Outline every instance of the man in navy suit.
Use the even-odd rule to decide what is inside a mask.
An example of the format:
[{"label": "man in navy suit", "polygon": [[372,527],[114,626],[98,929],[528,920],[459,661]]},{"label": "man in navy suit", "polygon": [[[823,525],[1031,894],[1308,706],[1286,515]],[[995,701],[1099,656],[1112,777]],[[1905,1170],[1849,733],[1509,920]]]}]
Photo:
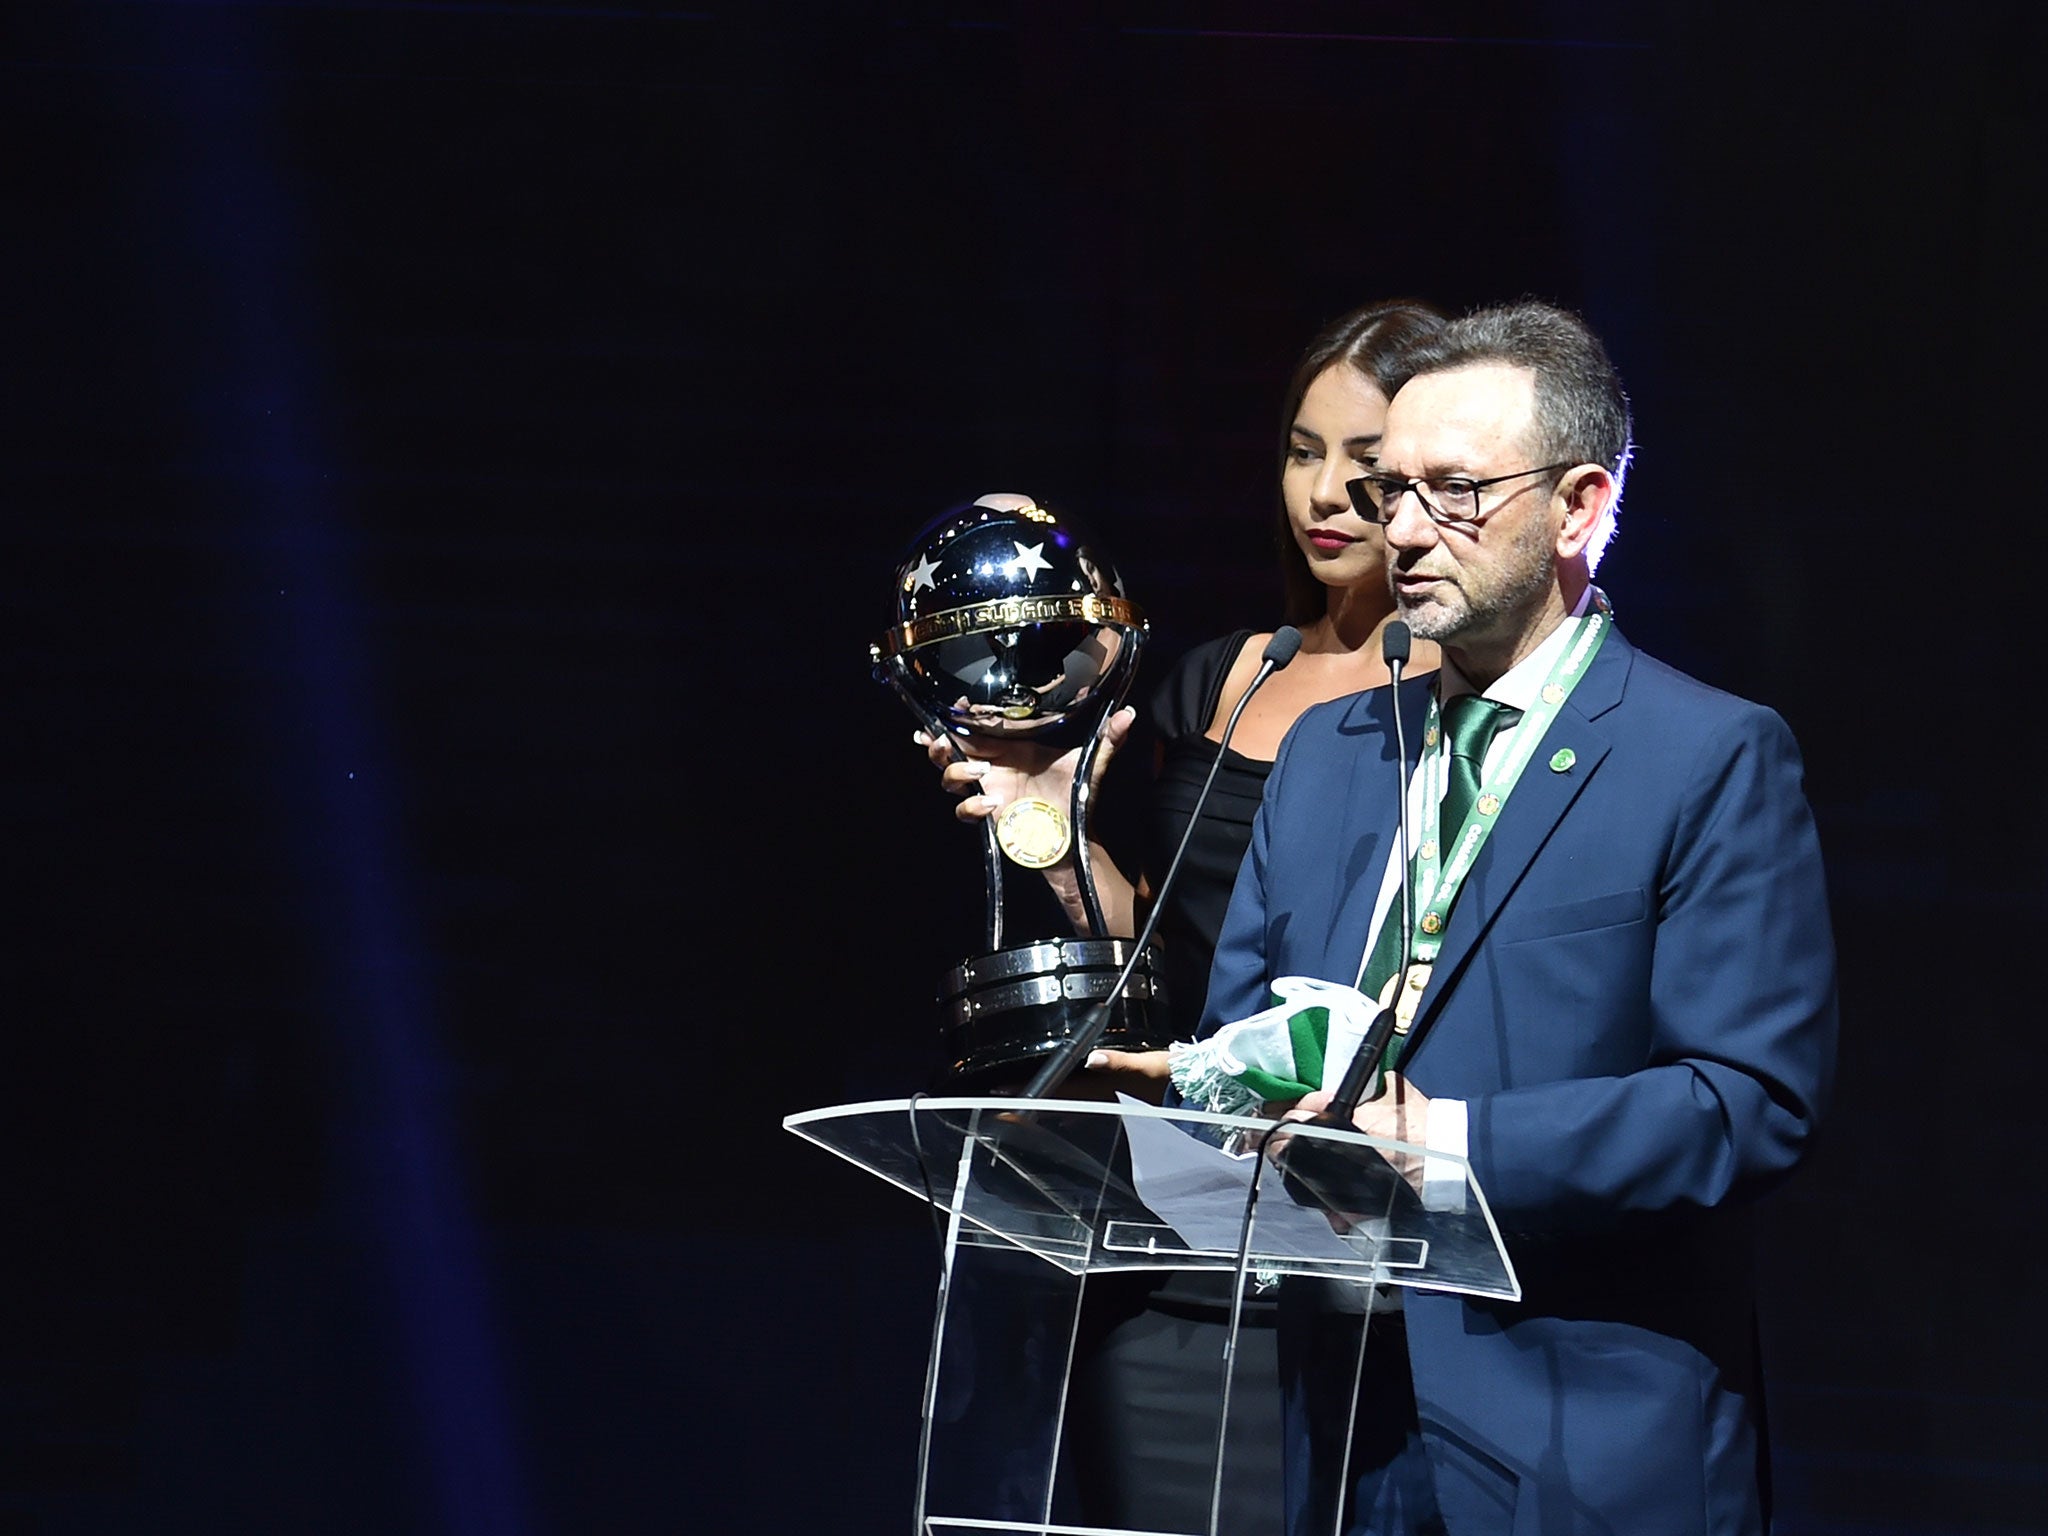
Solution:
[{"label": "man in navy suit", "polygon": [[[1385,995],[1412,995],[1383,1093],[1357,1111],[1361,1130],[1465,1156],[1502,1229],[1524,1291],[1516,1304],[1413,1291],[1374,1325],[1343,1529],[1383,1536],[1748,1536],[1768,1529],[1749,1209],[1802,1159],[1830,1092],[1837,1030],[1834,961],[1822,868],[1795,742],[1774,712],[1707,687],[1633,649],[1590,579],[1612,523],[1631,444],[1627,399],[1601,345],[1574,315],[1527,302],[1476,313],[1445,328],[1391,404],[1376,472],[1353,484],[1355,537],[1380,524],[1399,607],[1413,632],[1442,646],[1438,677],[1322,705],[1301,719],[1280,752],[1217,949],[1205,1029],[1267,1008],[1273,979],[1294,974],[1353,984],[1387,923],[1400,950],[1394,709],[1420,749],[1411,808],[1418,826],[1418,919]],[[1332,1443],[1331,1360],[1298,1307],[1289,1370],[1294,1471]],[[1458,826],[1438,825],[1455,719],[1486,714],[1493,736],[1476,747],[1477,802]],[[1333,1528],[1297,1480],[1289,1492],[1295,1536]]]}]

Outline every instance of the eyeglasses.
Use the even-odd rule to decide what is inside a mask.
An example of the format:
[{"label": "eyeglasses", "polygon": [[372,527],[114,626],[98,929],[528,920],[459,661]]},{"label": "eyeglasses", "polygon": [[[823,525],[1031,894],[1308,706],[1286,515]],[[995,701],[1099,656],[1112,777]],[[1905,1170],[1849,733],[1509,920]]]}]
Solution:
[{"label": "eyeglasses", "polygon": [[1368,522],[1390,523],[1402,497],[1412,490],[1425,514],[1438,526],[1480,524],[1479,493],[1487,487],[1528,476],[1557,472],[1573,466],[1568,462],[1478,479],[1459,476],[1441,476],[1412,479],[1373,473],[1345,482],[1356,512]]}]

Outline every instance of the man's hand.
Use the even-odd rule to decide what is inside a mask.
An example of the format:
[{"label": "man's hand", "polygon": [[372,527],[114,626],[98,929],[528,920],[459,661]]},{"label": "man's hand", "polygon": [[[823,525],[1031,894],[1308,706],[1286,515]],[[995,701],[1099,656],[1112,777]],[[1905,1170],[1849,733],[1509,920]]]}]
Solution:
[{"label": "man's hand", "polygon": [[[1379,1098],[1359,1104],[1353,1115],[1353,1126],[1368,1135],[1415,1145],[1426,1145],[1428,1098],[1410,1085],[1398,1073],[1388,1073]],[[1304,1097],[1286,1117],[1292,1120],[1310,1119],[1326,1110],[1334,1094],[1329,1090],[1319,1090]]]},{"label": "man's hand", "polygon": [[[1398,1074],[1388,1073],[1379,1098],[1360,1104],[1353,1113],[1353,1127],[1371,1136],[1416,1146],[1426,1145],[1428,1098],[1406,1083]],[[1423,1187],[1424,1159],[1410,1154],[1386,1154],[1386,1160],[1419,1195]],[[1307,1121],[1325,1112],[1334,1094],[1329,1090],[1319,1090],[1304,1097],[1284,1118],[1289,1121]],[[1284,1131],[1277,1133],[1272,1151],[1276,1159],[1285,1154]]]}]

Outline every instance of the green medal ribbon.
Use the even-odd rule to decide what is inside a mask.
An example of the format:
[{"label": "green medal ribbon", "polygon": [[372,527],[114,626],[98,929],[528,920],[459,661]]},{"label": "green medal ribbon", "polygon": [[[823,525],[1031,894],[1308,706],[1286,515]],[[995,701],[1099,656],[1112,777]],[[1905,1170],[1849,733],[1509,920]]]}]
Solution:
[{"label": "green medal ribbon", "polygon": [[[1457,842],[1448,860],[1444,860],[1439,817],[1445,783],[1447,750],[1434,750],[1424,764],[1425,787],[1420,846],[1414,860],[1414,882],[1419,910],[1410,961],[1431,964],[1440,949],[1450,909],[1525,768],[1566,699],[1584,675],[1612,627],[1612,618],[1603,605],[1573,621],[1576,630],[1550,671],[1536,699],[1514,727],[1498,770],[1481,783],[1479,794],[1462,827],[1453,830]],[[1439,704],[1433,695],[1425,722],[1424,743],[1434,749],[1442,737]],[[1386,920],[1395,921],[1391,908]]]}]

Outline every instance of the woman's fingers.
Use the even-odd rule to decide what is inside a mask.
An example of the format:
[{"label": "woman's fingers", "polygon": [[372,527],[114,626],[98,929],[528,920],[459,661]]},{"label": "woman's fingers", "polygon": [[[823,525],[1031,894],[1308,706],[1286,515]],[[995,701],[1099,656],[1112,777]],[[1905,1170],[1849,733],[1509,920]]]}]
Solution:
[{"label": "woman's fingers", "polygon": [[1169,1074],[1170,1053],[1163,1049],[1139,1052],[1126,1052],[1099,1048],[1091,1053],[1086,1062],[1088,1069],[1124,1074],[1152,1081],[1165,1081]]},{"label": "woman's fingers", "polygon": [[941,783],[947,791],[956,795],[970,795],[979,793],[992,765],[985,761],[971,760],[963,762],[949,762],[941,769]]},{"label": "woman's fingers", "polygon": [[942,736],[935,737],[929,732],[919,730],[913,733],[912,741],[923,749],[929,761],[936,767],[942,768],[955,761],[957,755],[948,739]]}]

